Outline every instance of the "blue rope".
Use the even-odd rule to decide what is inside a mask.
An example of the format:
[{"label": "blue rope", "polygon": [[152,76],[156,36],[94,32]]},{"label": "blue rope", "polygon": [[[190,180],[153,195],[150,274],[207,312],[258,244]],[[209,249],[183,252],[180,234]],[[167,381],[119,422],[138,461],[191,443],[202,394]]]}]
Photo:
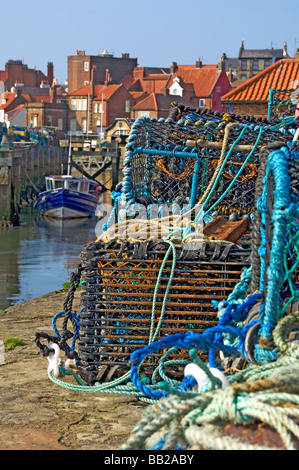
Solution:
[{"label": "blue rope", "polygon": [[[228,324],[229,321],[239,322],[244,320],[252,306],[261,298],[261,294],[252,294],[242,305],[236,304],[229,305],[224,314],[222,323],[214,327],[208,329],[202,333],[196,333],[191,330],[186,333],[180,333],[171,335],[161,339],[133,352],[130,359],[131,364],[130,377],[132,382],[144,395],[155,399],[167,396],[168,392],[157,390],[153,390],[139,380],[138,375],[139,368],[146,356],[160,350],[173,348],[190,349],[196,348],[202,351],[213,350],[220,350],[229,355],[244,353],[244,345],[246,333],[248,329],[252,324],[248,325],[243,329]],[[237,338],[240,344],[238,348],[224,343],[223,335],[230,335]],[[185,385],[183,381],[183,389]]]},{"label": "blue rope", "polygon": [[[72,345],[70,349],[72,352],[75,348],[76,340],[77,337],[80,337],[79,331],[80,327],[80,323],[79,316],[73,312],[70,313],[71,317],[75,320],[77,330],[74,334],[73,336]],[[59,317],[66,315],[64,311],[61,311],[54,316],[52,320],[52,326],[55,333],[58,339],[61,339],[61,335],[60,335],[58,330],[56,326],[56,323]]]}]

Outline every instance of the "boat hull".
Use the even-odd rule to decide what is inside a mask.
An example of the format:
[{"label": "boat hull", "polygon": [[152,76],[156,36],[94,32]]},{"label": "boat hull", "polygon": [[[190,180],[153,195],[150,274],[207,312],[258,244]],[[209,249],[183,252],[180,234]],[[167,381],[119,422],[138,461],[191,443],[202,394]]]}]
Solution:
[{"label": "boat hull", "polygon": [[33,207],[37,208],[42,216],[50,217],[60,219],[68,219],[90,217],[95,215],[96,208],[99,202],[98,198],[92,195],[63,189],[58,189],[60,190],[48,191],[40,194],[38,199]]}]

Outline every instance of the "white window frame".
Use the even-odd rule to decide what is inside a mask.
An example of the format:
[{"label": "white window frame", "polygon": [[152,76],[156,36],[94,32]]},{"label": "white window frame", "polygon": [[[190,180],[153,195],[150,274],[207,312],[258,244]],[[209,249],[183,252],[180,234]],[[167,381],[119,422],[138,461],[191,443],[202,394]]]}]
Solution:
[{"label": "white window frame", "polygon": [[145,111],[145,110],[143,111],[139,111],[138,113],[138,117],[150,117],[150,111]]},{"label": "white window frame", "polygon": [[131,111],[131,102],[130,100],[126,100],[125,103],[125,111],[126,113],[130,113]]},{"label": "white window frame", "polygon": [[200,108],[204,108],[205,106],[205,99],[199,99],[199,106]]},{"label": "white window frame", "polygon": [[84,71],[87,72],[89,71],[89,63],[90,62],[86,61],[84,63]]},{"label": "white window frame", "polygon": [[81,105],[82,111],[86,111],[87,109],[87,100],[86,98],[82,98],[81,101]]},{"label": "white window frame", "polygon": [[31,121],[31,126],[34,128],[36,128],[38,123],[38,116],[37,114],[33,114],[30,119]]},{"label": "white window frame", "polygon": [[75,118],[74,118],[72,119],[71,120],[71,131],[76,131],[77,129],[77,122]]},{"label": "white window frame", "polygon": [[58,128],[61,132],[63,129],[63,118],[58,118]]},{"label": "white window frame", "polygon": [[97,113],[98,111],[98,103],[94,103],[94,113]]},{"label": "white window frame", "polygon": [[84,117],[82,117],[81,122],[81,127],[83,135],[85,133],[86,135],[87,131],[87,119]]},{"label": "white window frame", "polygon": [[71,109],[72,111],[76,111],[77,109],[77,102],[76,98],[72,98],[71,101]]}]

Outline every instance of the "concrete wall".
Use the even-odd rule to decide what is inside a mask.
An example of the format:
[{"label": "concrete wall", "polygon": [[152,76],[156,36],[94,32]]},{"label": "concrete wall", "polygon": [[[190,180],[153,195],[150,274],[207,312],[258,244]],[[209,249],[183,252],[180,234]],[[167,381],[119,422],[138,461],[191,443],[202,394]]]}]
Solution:
[{"label": "concrete wall", "polygon": [[66,170],[67,158],[62,148],[57,146],[51,147],[32,147],[24,149],[4,150],[0,150],[0,218],[4,217],[11,220],[18,211],[22,193],[30,192],[35,194],[44,189],[45,175],[60,174]]}]

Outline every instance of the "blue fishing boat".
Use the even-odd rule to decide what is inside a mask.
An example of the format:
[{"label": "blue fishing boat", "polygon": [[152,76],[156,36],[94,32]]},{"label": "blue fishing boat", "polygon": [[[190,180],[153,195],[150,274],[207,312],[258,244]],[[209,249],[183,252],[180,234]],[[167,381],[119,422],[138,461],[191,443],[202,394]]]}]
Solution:
[{"label": "blue fishing boat", "polygon": [[83,177],[76,177],[69,175],[62,175],[60,176],[49,176],[45,178],[46,182],[46,191],[40,193],[38,198],[34,204],[34,208],[38,209],[41,215],[58,219],[71,219],[76,218],[91,217],[95,215],[96,208],[99,203],[100,188],[96,182]]}]

